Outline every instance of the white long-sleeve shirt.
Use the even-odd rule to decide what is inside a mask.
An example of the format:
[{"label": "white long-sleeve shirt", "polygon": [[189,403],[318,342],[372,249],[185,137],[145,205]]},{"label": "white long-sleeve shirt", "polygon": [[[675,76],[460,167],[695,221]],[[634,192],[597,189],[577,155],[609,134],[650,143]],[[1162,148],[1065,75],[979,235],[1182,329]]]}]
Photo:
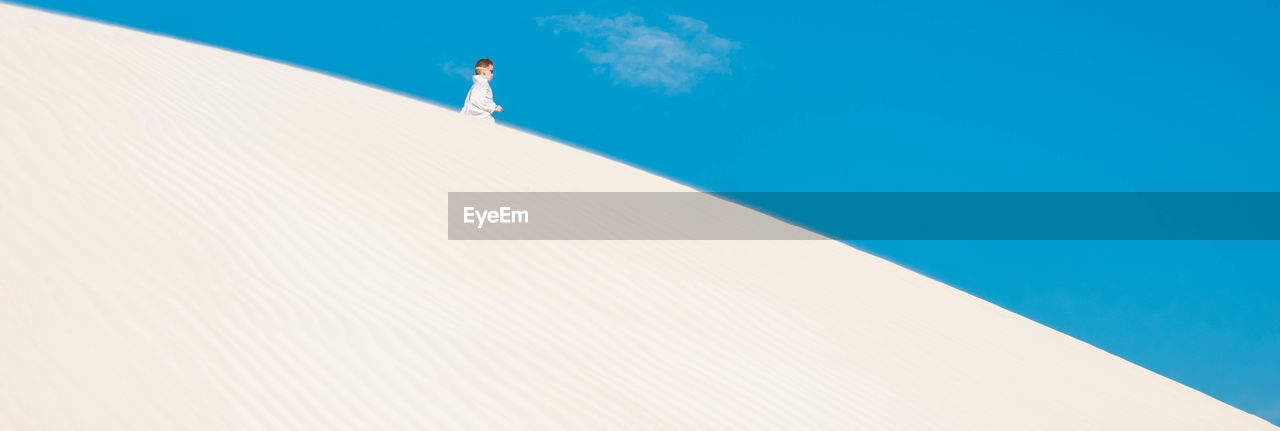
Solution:
[{"label": "white long-sleeve shirt", "polygon": [[473,75],[473,83],[466,97],[461,113],[466,116],[481,119],[486,119],[491,122],[494,122],[492,115],[497,106],[493,100],[492,91],[486,78],[481,75]]}]

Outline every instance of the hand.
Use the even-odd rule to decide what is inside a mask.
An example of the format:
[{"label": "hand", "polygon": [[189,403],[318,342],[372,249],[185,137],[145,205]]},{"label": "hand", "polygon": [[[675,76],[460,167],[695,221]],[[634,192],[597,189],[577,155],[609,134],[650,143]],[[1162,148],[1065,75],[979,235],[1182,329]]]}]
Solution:
[{"label": "hand", "polygon": [[500,105],[496,105],[495,112],[502,112],[503,110],[503,109]]}]

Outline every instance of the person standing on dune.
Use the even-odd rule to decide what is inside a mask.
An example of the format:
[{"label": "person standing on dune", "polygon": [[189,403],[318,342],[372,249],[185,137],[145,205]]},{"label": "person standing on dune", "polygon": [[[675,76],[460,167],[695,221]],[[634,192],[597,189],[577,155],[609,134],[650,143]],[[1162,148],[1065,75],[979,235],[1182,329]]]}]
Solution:
[{"label": "person standing on dune", "polygon": [[480,119],[485,119],[490,122],[495,122],[492,114],[504,110],[501,106],[494,103],[489,81],[493,80],[494,70],[493,62],[487,58],[477,61],[475,68],[475,74],[473,78],[473,83],[467,95],[461,113],[469,117]]}]

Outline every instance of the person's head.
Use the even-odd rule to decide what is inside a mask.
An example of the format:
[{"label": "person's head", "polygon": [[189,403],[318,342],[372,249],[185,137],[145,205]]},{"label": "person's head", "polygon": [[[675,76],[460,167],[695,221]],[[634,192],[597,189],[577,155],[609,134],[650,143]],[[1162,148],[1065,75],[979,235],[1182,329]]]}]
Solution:
[{"label": "person's head", "polygon": [[475,66],[475,75],[483,76],[487,80],[492,80],[494,75],[494,69],[493,62],[487,58],[478,60]]}]

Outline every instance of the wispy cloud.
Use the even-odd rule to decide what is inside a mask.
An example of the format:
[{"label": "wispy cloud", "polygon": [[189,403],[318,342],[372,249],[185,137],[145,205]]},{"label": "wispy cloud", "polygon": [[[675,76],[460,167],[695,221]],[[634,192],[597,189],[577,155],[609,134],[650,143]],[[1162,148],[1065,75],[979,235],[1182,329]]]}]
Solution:
[{"label": "wispy cloud", "polygon": [[469,81],[474,74],[474,66],[469,66],[465,64],[460,64],[453,61],[447,61],[438,64],[442,72],[447,75],[460,77]]},{"label": "wispy cloud", "polygon": [[629,14],[611,18],[580,14],[551,16],[538,19],[541,25],[550,25],[556,34],[566,31],[582,34],[587,43],[580,50],[589,61],[608,71],[616,83],[654,88],[670,94],[688,91],[705,76],[715,73],[729,73],[729,54],[740,47],[739,43],[708,33],[708,23],[695,19],[677,15],[668,15],[671,26],[665,29],[647,25],[641,17]]}]

